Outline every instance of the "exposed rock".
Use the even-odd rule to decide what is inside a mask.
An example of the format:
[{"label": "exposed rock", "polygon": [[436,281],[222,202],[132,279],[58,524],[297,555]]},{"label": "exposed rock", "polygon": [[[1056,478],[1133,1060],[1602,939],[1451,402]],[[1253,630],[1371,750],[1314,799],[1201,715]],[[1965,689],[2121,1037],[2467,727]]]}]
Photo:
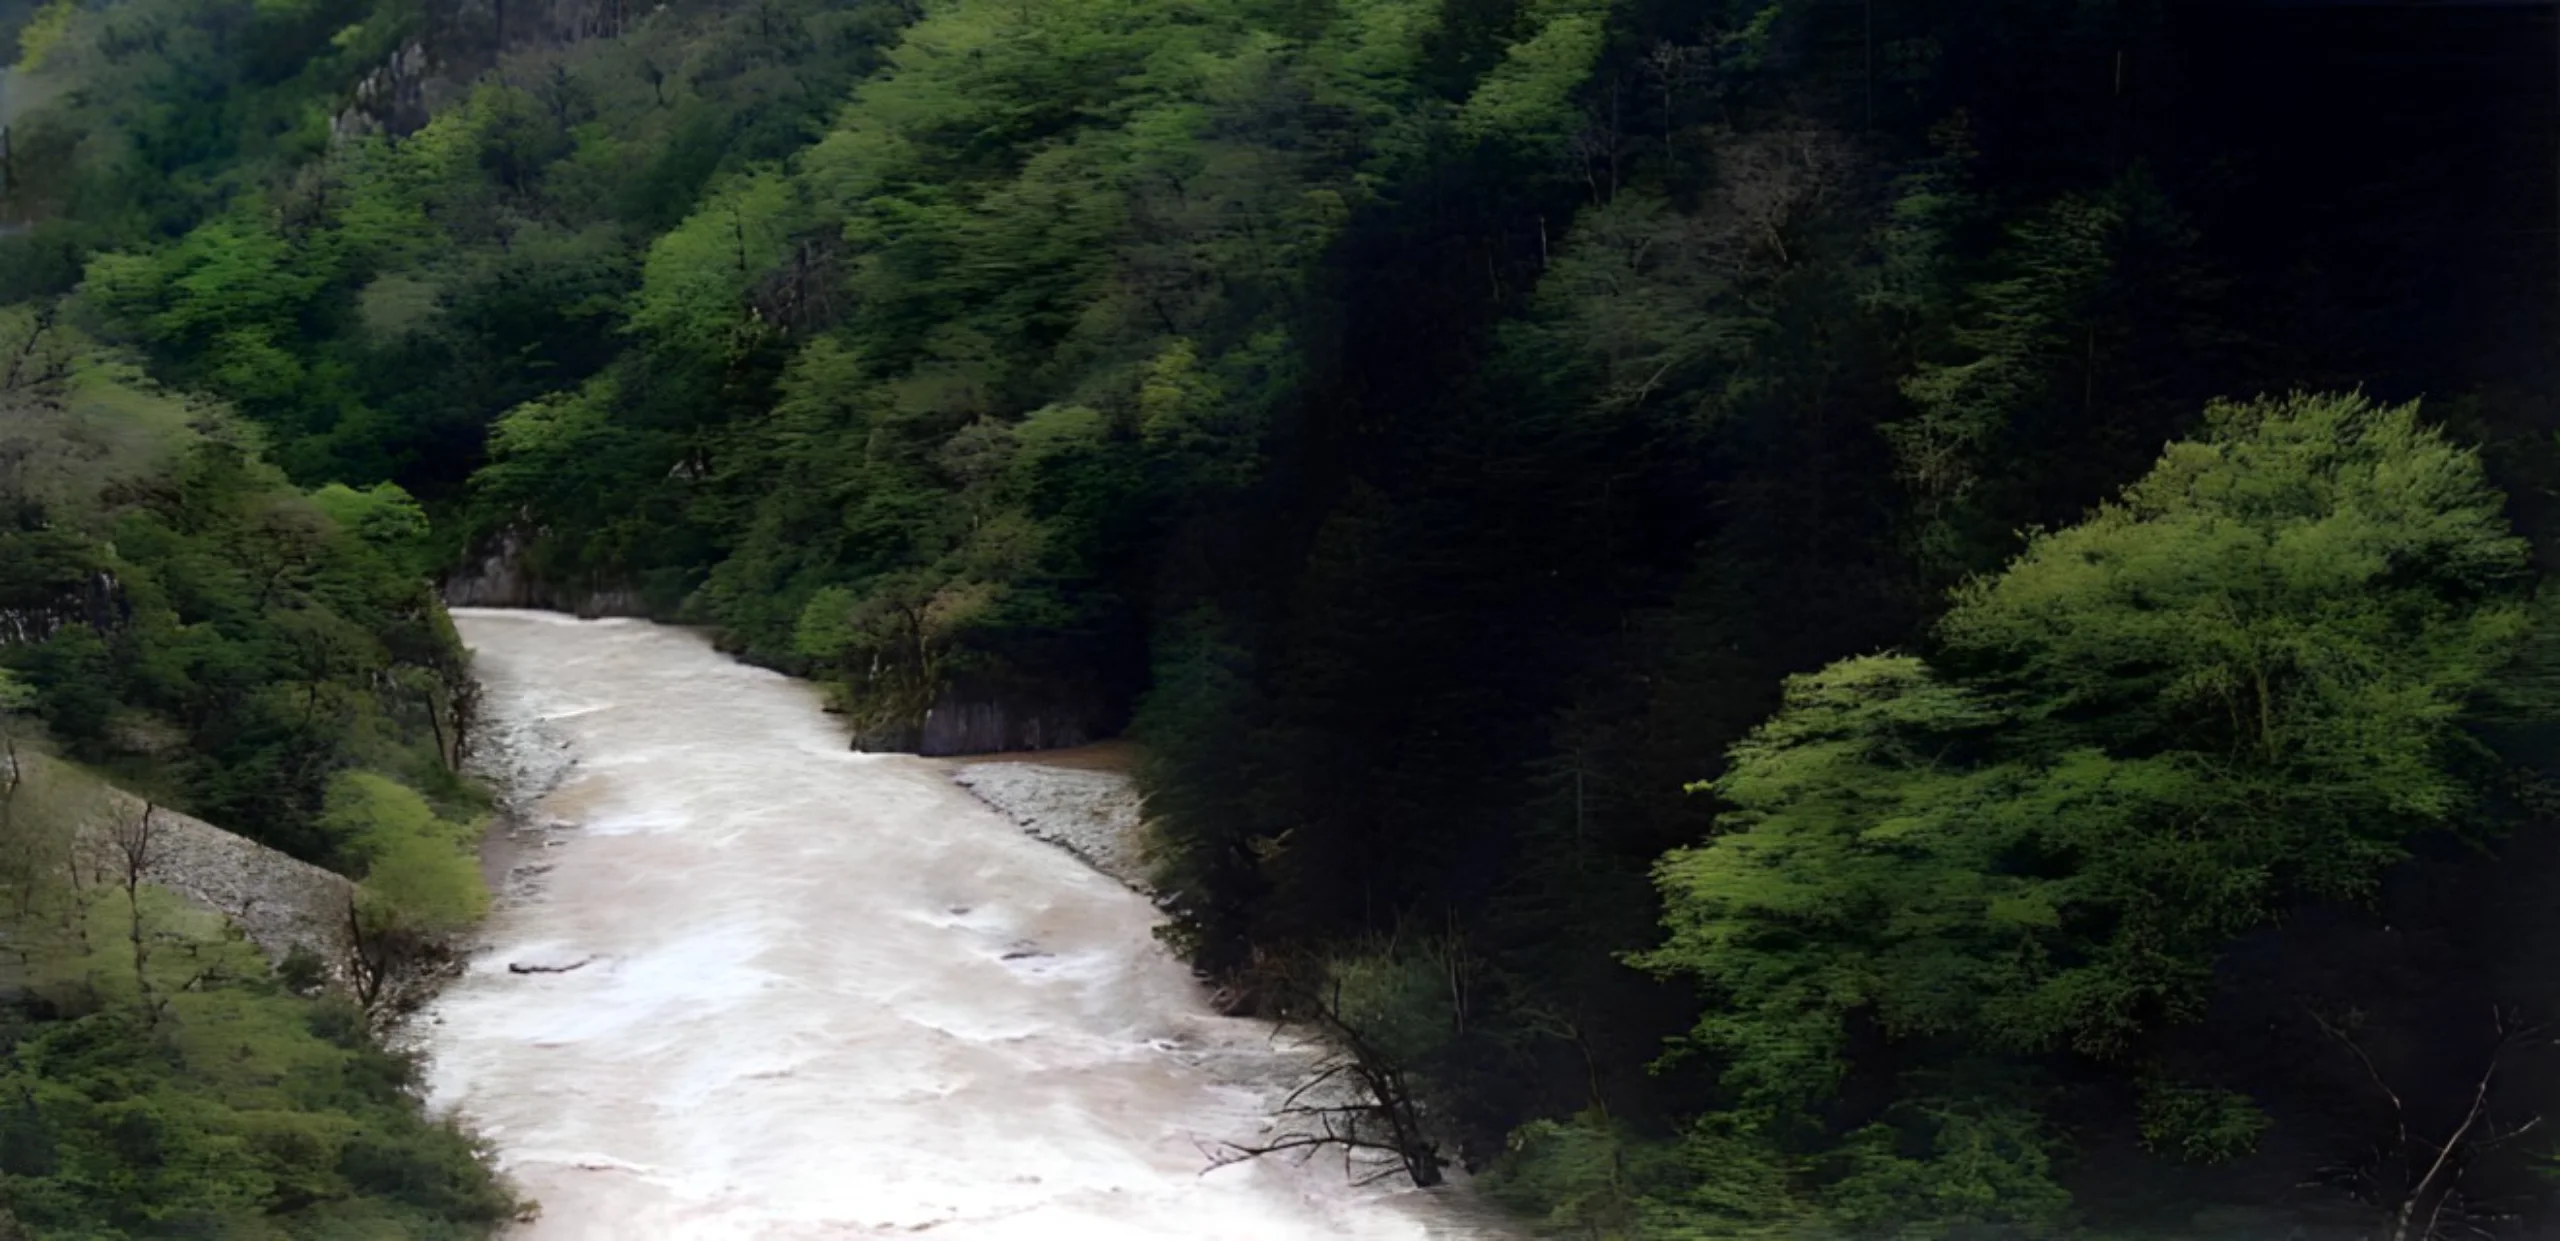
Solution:
[{"label": "exposed rock", "polygon": [[1120,771],[1074,769],[1019,762],[980,762],[957,767],[951,777],[1035,837],[1061,847],[1104,874],[1140,892],[1150,893],[1141,837],[1142,802],[1132,777]]},{"label": "exposed rock", "polygon": [[366,136],[385,133],[402,137],[424,126],[429,114],[426,87],[432,67],[424,44],[413,37],[383,63],[359,79],[349,100],[331,120],[331,143],[340,144]]},{"label": "exposed rock", "polygon": [[482,545],[461,567],[448,573],[441,583],[441,595],[447,606],[536,609],[571,613],[582,618],[609,616],[646,616],[647,610],[637,591],[621,583],[601,582],[574,584],[550,581],[535,573],[525,562],[530,539],[523,532],[509,529]]},{"label": "exposed rock", "polygon": [[1051,751],[1088,746],[1112,735],[1126,721],[1126,705],[1098,686],[1072,677],[1035,683],[1007,677],[964,677],[941,686],[929,699],[904,691],[874,695],[861,689],[853,692],[858,701],[830,703],[832,712],[854,716],[850,740],[855,749],[946,757]]},{"label": "exposed rock", "polygon": [[65,589],[60,596],[42,606],[0,609],[0,645],[22,645],[42,642],[65,627],[84,624],[102,635],[131,621],[132,605],[119,580],[103,570],[86,575],[76,590]]},{"label": "exposed rock", "polygon": [[537,812],[536,806],[577,764],[568,743],[541,719],[505,712],[485,721],[466,758],[465,769],[495,791],[495,814],[482,842],[483,878],[499,903],[516,903],[538,894],[554,863],[543,859],[544,852],[563,843],[574,825]]},{"label": "exposed rock", "polygon": [[951,689],[943,694],[917,724],[913,750],[923,756],[947,756],[1058,749],[1087,745],[1105,735],[1105,714],[1095,704],[1062,698],[1055,701],[1032,701],[1018,697],[981,696]]},{"label": "exposed rock", "polygon": [[[342,980],[351,951],[348,922],[356,887],[347,877],[298,860],[166,807],[150,806],[151,832],[143,878],[233,922],[271,961],[280,962],[297,947],[324,961],[332,981]],[[146,810],[146,802],[120,790],[105,789],[102,813],[82,826],[76,845],[82,870],[99,875],[121,873],[123,859],[116,847],[117,824],[134,824]],[[30,754],[21,760],[32,764],[56,761]]]},{"label": "exposed rock", "polygon": [[641,0],[449,0],[422,6],[413,35],[356,83],[331,120],[331,139],[338,144],[376,133],[404,138],[460,100],[505,54],[531,48],[559,49],[590,40],[618,37],[660,5]]}]

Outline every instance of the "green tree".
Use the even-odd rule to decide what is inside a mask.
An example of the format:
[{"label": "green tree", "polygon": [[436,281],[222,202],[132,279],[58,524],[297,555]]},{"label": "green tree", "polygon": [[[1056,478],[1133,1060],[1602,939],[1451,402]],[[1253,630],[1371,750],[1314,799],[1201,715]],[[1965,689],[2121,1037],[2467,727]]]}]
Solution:
[{"label": "green tree", "polygon": [[[415,1065],[374,1045],[343,999],[307,1000],[283,992],[260,954],[217,916],[147,882],[122,893],[73,878],[71,836],[138,811],[140,806],[68,764],[29,758],[0,807],[0,890],[10,932],[0,959],[0,1099],[0,1200],[31,1237],[370,1237],[441,1241],[481,1237],[516,1206],[487,1170],[470,1135],[422,1116],[414,1098]],[[136,951],[135,933],[148,934],[148,960]]]},{"label": "green tree", "polygon": [[350,917],[356,940],[358,997],[369,1005],[380,999],[392,978],[421,958],[442,950],[450,938],[483,917],[490,901],[475,855],[478,832],[472,825],[443,820],[417,791],[374,773],[349,771],[332,781],[320,823],[350,860],[361,882]]},{"label": "green tree", "polygon": [[[2327,395],[2216,405],[2202,437],[2172,445],[2150,473],[2079,526],[2035,535],[2007,569],[1961,589],[1930,658],[1891,654],[1851,659],[1789,682],[1784,708],[1741,743],[1712,789],[1729,806],[1712,841],[1668,854],[1658,869],[1667,941],[1637,959],[1649,969],[1697,978],[1714,998],[1681,1045],[1716,1066],[1733,1109],[1765,1140],[1796,1151],[1833,1142],[1823,1110],[1853,1066],[1851,1023],[1865,1017],[1900,1042],[2010,1056],[2064,1050],[2134,1069],[2163,1030],[2200,1014],[2220,948],[2303,899],[2364,899],[2415,833],[2459,827],[2474,799],[2477,748],[2464,731],[2465,707],[2509,664],[2525,634],[2529,566],[2475,455],[2421,422],[2415,408]],[[2217,1135],[2166,1133],[2186,1113],[2232,1128],[2219,1107],[2153,1109],[2158,1141],[2222,1143]],[[1924,1118],[1970,1095],[1910,1077],[1904,1087]],[[2002,1138],[2017,1176],[2037,1180],[2035,1143]],[[1923,1127],[1955,1141],[1942,1115]]]}]

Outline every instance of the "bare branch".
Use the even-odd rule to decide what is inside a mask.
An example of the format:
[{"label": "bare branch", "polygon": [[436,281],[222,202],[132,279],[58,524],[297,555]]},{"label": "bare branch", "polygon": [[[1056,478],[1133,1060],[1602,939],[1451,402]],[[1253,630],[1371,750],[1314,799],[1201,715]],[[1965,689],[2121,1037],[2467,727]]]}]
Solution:
[{"label": "bare branch", "polygon": [[[1295,1019],[1315,1028],[1336,1050],[1316,1063],[1273,1109],[1285,1127],[1268,1142],[1224,1144],[1212,1156],[1212,1168],[1276,1154],[1293,1153],[1307,1156],[1331,1148],[1343,1152],[1346,1174],[1362,1185],[1401,1173],[1423,1188],[1440,1183],[1446,1162],[1424,1129],[1415,1096],[1402,1070],[1344,1014],[1339,976],[1289,988],[1299,997],[1291,1007]],[[1356,1156],[1390,1155],[1391,1161],[1362,1173],[1353,1169]]]},{"label": "bare branch", "polygon": [[2392,1108],[2398,1140],[2404,1144],[2408,1141],[2405,1106],[2400,1096],[2392,1089],[2370,1057],[2348,1034],[2306,1005],[2304,1012],[2324,1031],[2341,1043],[2360,1063],[2373,1083],[2389,1101]]},{"label": "bare branch", "polygon": [[158,832],[156,803],[144,801],[138,814],[117,813],[112,820],[111,842],[119,868],[118,879],[127,897],[131,956],[140,1002],[148,1024],[157,1024],[160,1007],[154,1003],[149,973],[150,939],[139,892],[157,859]]},{"label": "bare branch", "polygon": [[2411,1134],[2406,1104],[2365,1049],[2343,1028],[2305,1006],[2312,1020],[2353,1055],[2392,1109],[2395,1131],[2392,1143],[2378,1153],[2382,1161],[2405,1160],[2403,1187],[2395,1196],[2384,1189],[2376,1168],[2325,1168],[2314,1180],[2339,1187],[2376,1208],[2390,1221],[2388,1241],[2443,1241],[2449,1225],[2479,1236],[2480,1205],[2459,1190],[2469,1160],[2481,1152],[2538,1129],[2544,1119],[2538,1114],[2520,1124],[2502,1127],[2492,1118],[2495,1085],[2507,1053],[2549,1031],[2549,1025],[2517,1025],[2508,1011],[2493,1005],[2490,1016],[2495,1036],[2458,1123],[2441,1143]]}]

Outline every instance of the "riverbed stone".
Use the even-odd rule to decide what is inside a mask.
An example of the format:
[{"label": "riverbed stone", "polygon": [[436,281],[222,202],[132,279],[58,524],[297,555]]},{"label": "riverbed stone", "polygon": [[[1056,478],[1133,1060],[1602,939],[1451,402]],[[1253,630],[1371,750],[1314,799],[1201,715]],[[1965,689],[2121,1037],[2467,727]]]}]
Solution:
[{"label": "riverbed stone", "polygon": [[952,779],[1036,837],[1060,847],[1102,873],[1142,893],[1150,893],[1142,839],[1143,806],[1134,779],[1126,772],[1067,768],[1020,762],[991,762],[962,765],[952,770]]}]

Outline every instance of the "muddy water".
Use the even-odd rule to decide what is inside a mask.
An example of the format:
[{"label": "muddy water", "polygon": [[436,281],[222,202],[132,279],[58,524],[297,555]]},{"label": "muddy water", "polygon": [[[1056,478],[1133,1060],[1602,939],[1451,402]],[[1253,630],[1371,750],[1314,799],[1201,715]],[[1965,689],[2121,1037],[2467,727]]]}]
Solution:
[{"label": "muddy water", "polygon": [[[568,764],[539,811],[563,824],[536,892],[504,903],[489,927],[490,946],[419,1021],[436,1103],[457,1107],[497,1145],[504,1168],[543,1209],[519,1241],[777,1241],[929,1235],[936,1241],[1291,1241],[1491,1237],[1461,1192],[1353,1190],[1338,1160],[1299,1165],[1267,1161],[1205,1173],[1204,1148],[1253,1134],[1303,1050],[1275,1044],[1267,1028],[1210,1014],[1187,973],[1152,941],[1146,902],[1012,827],[917,759],[849,753],[807,686],[726,660],[691,633],[629,621],[577,622],[543,613],[458,612],[488,692],[492,734],[523,750],[520,765]],[[521,975],[510,962],[564,970]]]}]

